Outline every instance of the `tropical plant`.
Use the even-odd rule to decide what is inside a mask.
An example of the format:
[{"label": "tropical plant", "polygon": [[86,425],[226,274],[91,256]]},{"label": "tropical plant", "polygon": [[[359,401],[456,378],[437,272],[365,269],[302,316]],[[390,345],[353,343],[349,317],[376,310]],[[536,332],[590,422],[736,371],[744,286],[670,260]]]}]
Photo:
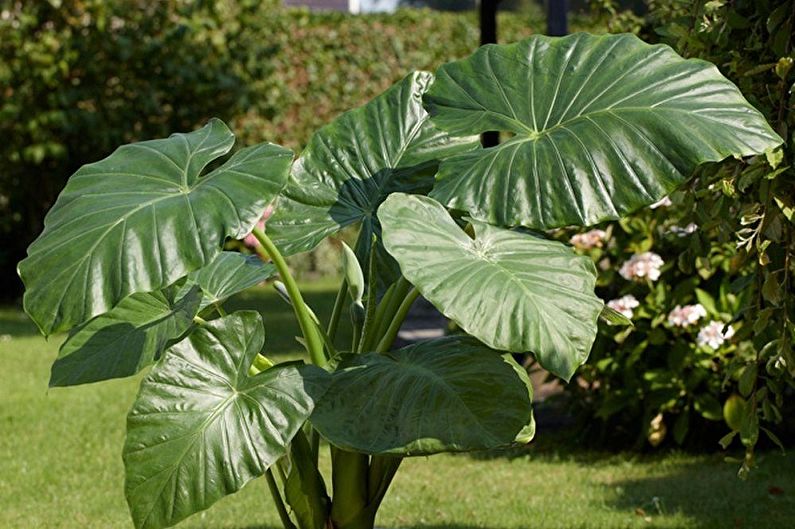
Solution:
[{"label": "tropical plant", "polygon": [[[129,415],[125,448],[126,494],[137,528],[169,527],[265,474],[285,528],[369,529],[403,457],[443,452],[480,450],[530,442],[534,432],[529,379],[508,353],[531,351],[542,366],[567,381],[588,356],[601,314],[611,321],[624,321],[594,294],[596,272],[591,260],[544,236],[544,230],[619,218],[668,194],[704,162],[757,154],[776,147],[782,141],[734,87],[708,62],[682,59],[668,47],[647,45],[632,35],[575,35],[563,38],[534,37],[512,45],[483,47],[469,58],[444,65],[435,74],[414,72],[366,105],[345,114],[316,133],[298,159],[282,147],[266,143],[241,149],[219,164],[234,144],[233,134],[217,119],[195,132],[127,145],[74,174],[45,220],[45,229],[18,268],[26,287],[24,308],[45,334],[72,329],[53,368],[52,385],[76,384],[129,375],[153,363]],[[271,362],[263,352],[265,327],[256,311],[224,312],[223,300],[276,271],[282,281],[275,283],[295,312],[311,364]],[[307,251],[348,225],[360,225],[357,243],[344,251],[344,277],[329,324],[323,327],[304,299],[282,256]],[[393,350],[394,339],[412,303],[421,294],[458,325],[462,333]],[[225,240],[245,237],[251,230],[273,265],[221,251]],[[317,464],[321,437],[330,444],[332,467],[330,492]],[[476,134],[493,130],[508,132],[513,137],[495,148],[480,149]],[[354,342],[343,347],[334,340],[347,303]],[[255,227],[267,205],[277,201],[266,232]]]}]

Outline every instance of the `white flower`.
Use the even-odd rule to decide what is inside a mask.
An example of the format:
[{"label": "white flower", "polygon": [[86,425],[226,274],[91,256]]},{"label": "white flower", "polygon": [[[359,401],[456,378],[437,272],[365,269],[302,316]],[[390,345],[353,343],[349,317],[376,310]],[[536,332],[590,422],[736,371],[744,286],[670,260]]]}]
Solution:
[{"label": "white flower", "polygon": [[645,252],[640,254],[634,254],[628,261],[624,262],[619,271],[621,276],[628,280],[640,281],[647,277],[651,282],[660,278],[660,269],[665,263],[658,254],[651,252]]},{"label": "white flower", "polygon": [[700,330],[697,337],[697,343],[700,345],[706,345],[716,351],[726,340],[731,338],[734,334],[734,330],[731,325],[726,325],[722,322],[718,321],[711,321]]},{"label": "white flower", "polygon": [[690,222],[687,226],[683,227],[678,226],[674,225],[669,228],[668,233],[674,234],[680,237],[684,237],[695,232],[698,228],[698,224]]},{"label": "white flower", "polygon": [[672,202],[668,196],[665,197],[659,201],[649,206],[651,210],[652,209],[656,209],[660,207],[667,207],[672,205]]},{"label": "white flower", "polygon": [[705,308],[700,304],[682,306],[678,305],[669,313],[668,318],[669,324],[680,327],[688,327],[696,323],[701,318],[707,315]]},{"label": "white flower", "polygon": [[589,250],[595,247],[599,247],[601,248],[606,237],[606,231],[598,229],[594,229],[587,232],[579,234],[575,234],[570,240],[570,243],[578,249]]},{"label": "white flower", "polygon": [[626,295],[622,297],[608,301],[607,306],[623,315],[627,318],[631,319],[633,316],[633,309],[639,306],[639,302],[633,295]]}]

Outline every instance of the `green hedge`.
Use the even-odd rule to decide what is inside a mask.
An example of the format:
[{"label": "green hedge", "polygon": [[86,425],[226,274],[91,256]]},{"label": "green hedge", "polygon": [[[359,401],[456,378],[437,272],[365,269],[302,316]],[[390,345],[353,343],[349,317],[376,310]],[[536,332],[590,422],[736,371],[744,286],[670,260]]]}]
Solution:
[{"label": "green hedge", "polygon": [[[343,111],[360,105],[414,69],[432,69],[441,63],[470,53],[478,44],[479,33],[475,14],[406,9],[391,15],[352,16],[344,13],[312,13],[299,9],[283,9],[278,1],[237,0],[171,1],[125,0],[43,0],[39,2],[5,2],[0,15],[0,161],[0,291],[7,296],[18,295],[20,286],[13,269],[31,240],[42,228],[42,218],[70,174],[83,164],[100,159],[122,143],[193,129],[213,115],[228,121],[244,143],[268,140],[300,150],[312,132]],[[502,39],[511,42],[545,26],[538,10],[522,14],[502,13],[499,20]],[[573,26],[584,27],[577,19]]]}]

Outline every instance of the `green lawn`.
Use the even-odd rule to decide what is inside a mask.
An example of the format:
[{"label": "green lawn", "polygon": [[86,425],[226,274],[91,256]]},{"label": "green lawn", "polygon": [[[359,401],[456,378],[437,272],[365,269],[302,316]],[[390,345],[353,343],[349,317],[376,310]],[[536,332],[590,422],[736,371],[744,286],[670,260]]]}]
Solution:
[{"label": "green lawn", "polygon": [[[672,454],[645,456],[630,454],[608,455],[562,448],[566,440],[540,429],[538,443],[528,449],[504,454],[441,456],[406,460],[382,509],[378,524],[387,528],[469,529],[572,528],[614,529],[623,528],[790,528],[795,518],[795,455],[763,454],[760,466],[746,483],[735,479],[735,466],[723,463],[721,455],[707,456]],[[126,412],[135,395],[137,378],[76,388],[47,390],[48,370],[63,337],[43,340],[17,309],[0,309],[0,363],[3,373],[0,385],[0,529],[130,528],[123,492],[123,470],[120,457]],[[185,521],[179,528],[277,528],[278,520],[263,480],[255,480],[240,493]],[[298,333],[282,301],[264,289],[236,299],[227,308],[258,307],[266,321],[266,348],[293,356],[301,353],[292,337]],[[310,291],[308,299],[322,319],[333,304],[333,293],[328,285]]]}]

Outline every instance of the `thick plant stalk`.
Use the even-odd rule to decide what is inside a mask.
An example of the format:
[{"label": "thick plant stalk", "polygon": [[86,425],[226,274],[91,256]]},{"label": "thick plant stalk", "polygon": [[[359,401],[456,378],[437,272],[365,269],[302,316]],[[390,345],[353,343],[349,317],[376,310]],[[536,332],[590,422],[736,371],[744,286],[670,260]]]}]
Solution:
[{"label": "thick plant stalk", "polygon": [[332,460],[332,484],[333,490],[331,518],[335,528],[342,529],[370,529],[366,527],[359,528],[358,521],[362,518],[362,514],[368,510],[368,487],[369,459],[367,455],[343,450],[332,446],[331,450]]},{"label": "thick plant stalk", "polygon": [[307,350],[313,363],[319,366],[326,365],[322,339],[317,331],[314,322],[295,281],[290,272],[286,262],[276,247],[263,231],[255,227],[252,233],[257,239],[268,254],[279,272],[292,302],[294,310],[304,337]]}]

